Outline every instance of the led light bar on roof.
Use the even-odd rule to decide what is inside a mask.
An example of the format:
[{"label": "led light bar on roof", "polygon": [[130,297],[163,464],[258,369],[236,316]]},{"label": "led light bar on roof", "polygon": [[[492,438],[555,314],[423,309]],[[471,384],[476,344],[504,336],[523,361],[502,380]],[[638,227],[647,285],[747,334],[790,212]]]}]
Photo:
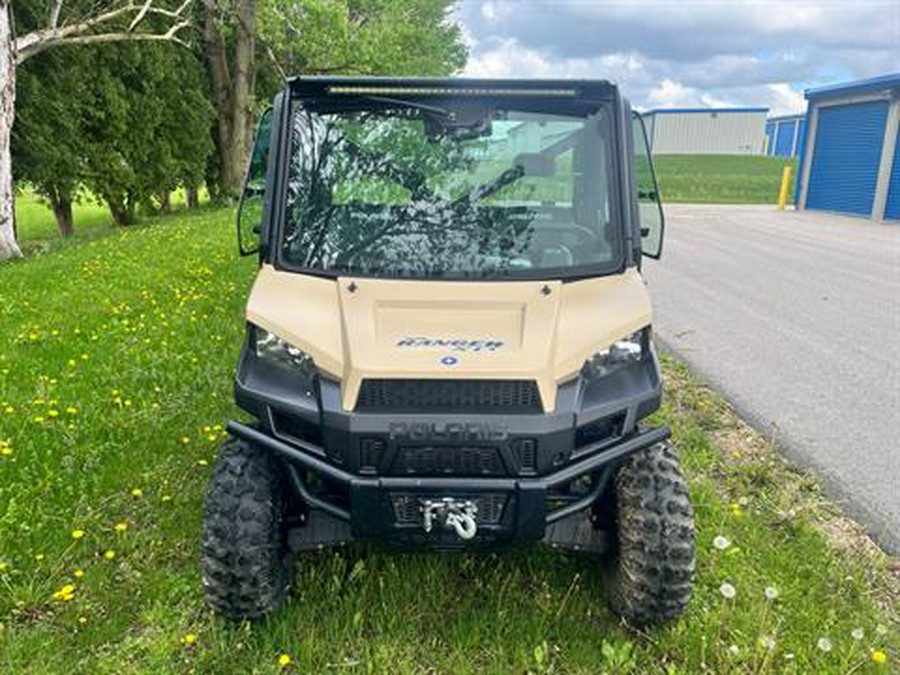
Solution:
[{"label": "led light bar on roof", "polygon": [[377,95],[381,96],[402,95],[450,95],[473,96],[532,96],[555,97],[573,97],[579,95],[575,89],[529,89],[455,88],[401,87],[353,86],[335,85],[328,88],[329,94]]}]

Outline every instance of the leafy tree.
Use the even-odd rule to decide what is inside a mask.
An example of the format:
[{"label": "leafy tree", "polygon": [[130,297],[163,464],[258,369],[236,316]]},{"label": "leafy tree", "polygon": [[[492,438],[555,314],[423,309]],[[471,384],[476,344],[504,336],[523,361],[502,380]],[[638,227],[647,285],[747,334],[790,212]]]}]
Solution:
[{"label": "leafy tree", "polygon": [[223,193],[236,194],[240,189],[253,135],[252,120],[259,107],[255,100],[257,92],[264,103],[286,76],[297,74],[324,74],[328,73],[446,75],[456,71],[465,63],[466,53],[459,28],[448,19],[454,0],[240,0],[203,0],[203,45],[212,80],[213,101],[217,112],[219,168]]},{"label": "leafy tree", "polygon": [[193,53],[167,45],[141,46],[125,44],[103,49],[59,50],[39,55],[22,69],[19,85],[19,109],[14,145],[16,176],[29,182],[52,206],[63,235],[72,233],[71,203],[81,187],[106,201],[116,224],[132,223],[138,205],[151,206],[155,200],[165,210],[170,192],[179,186],[194,188],[203,182],[207,159],[213,150],[211,136],[212,110],[205,92],[205,73]]},{"label": "leafy tree", "polygon": [[199,63],[191,53],[165,45],[143,46],[124,44],[110,49],[98,50],[92,55],[90,71],[81,74],[90,79],[83,92],[84,183],[90,191],[107,201],[115,223],[123,225],[133,222],[138,205],[152,206],[155,200],[165,207],[168,194],[180,185],[195,187],[202,182],[208,157],[214,148],[210,134],[213,112],[204,88],[205,76]]},{"label": "leafy tree", "polygon": [[[179,32],[190,24],[185,17],[192,0],[184,0],[183,4],[170,6],[158,4],[166,0],[145,0],[141,4],[130,0],[111,0],[107,2],[95,2],[87,0],[21,0],[16,3],[16,24],[14,28],[11,0],[0,0],[0,260],[21,255],[15,235],[11,161],[11,132],[15,115],[16,74],[18,65],[40,53],[60,45],[108,44],[118,42],[153,41],[180,41]],[[40,22],[33,21],[40,15]]]},{"label": "leafy tree", "polygon": [[72,205],[76,199],[83,176],[83,159],[85,147],[82,119],[84,100],[83,91],[89,64],[84,50],[60,51],[53,50],[39,55],[29,61],[20,69],[17,84],[17,117],[12,136],[12,152],[17,182],[26,182],[47,201],[54,213],[62,236],[70,236],[73,231]]}]

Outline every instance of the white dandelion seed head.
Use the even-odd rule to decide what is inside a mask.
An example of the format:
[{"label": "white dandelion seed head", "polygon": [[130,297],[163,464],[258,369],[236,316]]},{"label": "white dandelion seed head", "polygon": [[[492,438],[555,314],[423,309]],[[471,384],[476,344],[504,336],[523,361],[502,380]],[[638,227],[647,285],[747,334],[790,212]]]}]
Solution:
[{"label": "white dandelion seed head", "polygon": [[856,627],[851,632],[851,636],[853,639],[858,641],[863,639],[865,635],[864,629],[860,627]]},{"label": "white dandelion seed head", "polygon": [[736,594],[736,589],[731,583],[725,582],[721,584],[719,589],[722,596],[727,599],[731,599],[735,598]]},{"label": "white dandelion seed head", "polygon": [[827,653],[831,651],[833,647],[831,640],[827,637],[820,637],[817,643],[817,648],[821,651]]},{"label": "white dandelion seed head", "polygon": [[774,638],[766,635],[759,636],[759,644],[764,648],[768,650],[774,650],[776,646],[776,642]]},{"label": "white dandelion seed head", "polygon": [[735,644],[733,644],[729,646],[728,650],[731,655],[736,656],[740,653],[740,648]]},{"label": "white dandelion seed head", "polygon": [[730,540],[723,536],[719,535],[714,538],[713,543],[714,547],[719,550],[724,550],[728,548],[731,544]]},{"label": "white dandelion seed head", "polygon": [[882,624],[878,624],[875,630],[877,634],[882,636],[887,634],[888,630],[886,626]]},{"label": "white dandelion seed head", "polygon": [[772,601],[778,598],[779,593],[776,587],[772,586],[767,586],[764,590],[764,594],[767,600]]},{"label": "white dandelion seed head", "polygon": [[795,659],[795,655],[792,653],[787,653],[783,656],[784,660],[790,661]]}]

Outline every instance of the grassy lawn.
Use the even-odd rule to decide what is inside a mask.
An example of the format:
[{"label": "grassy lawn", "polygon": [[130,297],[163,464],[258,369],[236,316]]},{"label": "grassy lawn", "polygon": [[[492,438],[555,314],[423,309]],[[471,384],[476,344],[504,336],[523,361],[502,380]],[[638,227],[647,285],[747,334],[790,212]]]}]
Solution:
[{"label": "grassy lawn", "polygon": [[[0,267],[0,673],[277,672],[279,655],[290,656],[289,672],[806,673],[885,673],[895,671],[899,658],[897,584],[886,559],[834,513],[811,480],[779,460],[769,445],[738,421],[726,405],[675,362],[665,361],[669,392],[659,419],[672,425],[692,486],[698,526],[698,569],[694,597],[685,618],[665,627],[639,631],[620,623],[605,607],[597,561],[535,547],[478,555],[400,554],[370,544],[301,557],[289,603],[277,614],[259,623],[232,625],[214,616],[203,604],[197,567],[202,500],[225,420],[237,414],[232,401],[233,370],[243,334],[242,306],[255,271],[255,260],[236,257],[231,212],[206,210],[162,219]],[[725,582],[737,591],[731,600],[722,596]]]},{"label": "grassy lawn", "polygon": [[653,157],[663,202],[718,203],[748,203],[777,204],[784,165],[790,164],[792,171],[788,202],[793,203],[794,180],[797,169],[797,160],[762,156],[682,155],[659,155]]},{"label": "grassy lawn", "polygon": [[[29,190],[25,190],[16,195],[15,204],[19,241],[27,250],[40,243],[60,239],[59,231],[52,211],[39,197]],[[110,228],[112,220],[107,206],[86,199],[73,205],[74,228],[76,237],[81,238]]]},{"label": "grassy lawn", "polygon": [[[70,245],[108,234],[114,229],[108,206],[86,196],[73,205],[74,235],[68,240],[62,240],[53,212],[32,190],[26,188],[16,195],[15,204],[18,239],[25,253],[38,253],[64,245]],[[184,192],[179,189],[172,194],[172,207],[175,212],[184,207]],[[201,203],[207,201],[204,189],[200,195]]]}]

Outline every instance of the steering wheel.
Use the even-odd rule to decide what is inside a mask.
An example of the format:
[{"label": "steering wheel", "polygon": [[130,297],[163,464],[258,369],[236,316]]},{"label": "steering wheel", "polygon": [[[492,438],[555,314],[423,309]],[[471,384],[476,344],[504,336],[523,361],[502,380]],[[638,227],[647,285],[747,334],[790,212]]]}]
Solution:
[{"label": "steering wheel", "polygon": [[[562,246],[571,251],[576,261],[585,255],[585,251],[592,251],[598,239],[597,234],[585,226],[573,223],[565,224],[552,224],[543,223],[532,226],[532,238],[537,239],[542,232],[553,233],[556,237],[545,237],[554,246]],[[573,234],[577,236],[578,240],[574,246],[565,241],[565,234]]]}]

